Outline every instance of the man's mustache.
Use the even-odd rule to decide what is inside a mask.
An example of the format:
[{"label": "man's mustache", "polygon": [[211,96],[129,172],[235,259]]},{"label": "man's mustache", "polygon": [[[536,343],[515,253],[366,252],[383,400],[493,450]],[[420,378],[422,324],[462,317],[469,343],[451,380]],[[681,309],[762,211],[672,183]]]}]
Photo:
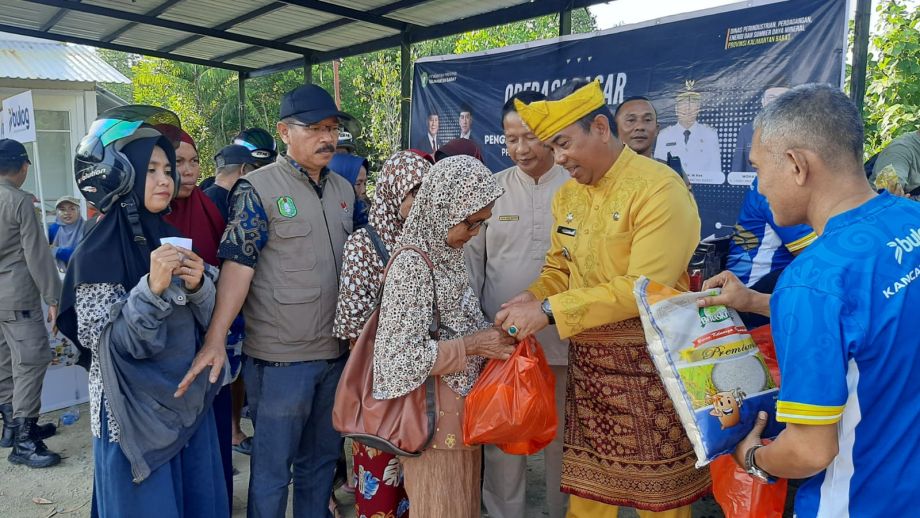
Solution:
[{"label": "man's mustache", "polygon": [[316,153],[330,152],[333,153],[335,152],[335,147],[330,144],[328,144],[322,146],[316,150]]}]

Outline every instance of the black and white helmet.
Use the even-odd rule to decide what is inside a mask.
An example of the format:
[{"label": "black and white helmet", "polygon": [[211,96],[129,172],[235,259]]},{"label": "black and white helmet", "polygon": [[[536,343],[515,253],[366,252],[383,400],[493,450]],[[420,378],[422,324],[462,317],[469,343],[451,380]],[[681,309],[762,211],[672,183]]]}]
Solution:
[{"label": "black and white helmet", "polygon": [[[100,212],[105,213],[120,199],[131,191],[134,183],[135,172],[129,160],[121,151],[125,145],[138,139],[164,136],[177,148],[179,143],[180,122],[177,115],[166,109],[145,105],[127,105],[108,110],[99,115],[77,147],[74,164],[75,180],[82,195]],[[177,190],[180,185],[178,171],[172,170],[172,176]]]}]

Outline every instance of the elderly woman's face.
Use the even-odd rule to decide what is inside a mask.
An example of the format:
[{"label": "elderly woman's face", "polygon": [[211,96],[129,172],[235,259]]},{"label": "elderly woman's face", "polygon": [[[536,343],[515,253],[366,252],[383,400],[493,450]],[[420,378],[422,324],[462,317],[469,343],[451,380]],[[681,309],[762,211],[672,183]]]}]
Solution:
[{"label": "elderly woman's face", "polygon": [[450,228],[446,240],[447,244],[452,248],[459,249],[463,247],[467,242],[478,234],[481,227],[491,216],[494,202],[472,214],[464,220]]}]

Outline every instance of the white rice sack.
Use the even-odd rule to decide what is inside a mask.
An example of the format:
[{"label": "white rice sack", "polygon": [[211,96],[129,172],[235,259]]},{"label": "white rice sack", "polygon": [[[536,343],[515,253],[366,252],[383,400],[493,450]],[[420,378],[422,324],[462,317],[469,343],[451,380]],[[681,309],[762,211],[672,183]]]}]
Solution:
[{"label": "white rice sack", "polygon": [[[695,292],[683,293],[641,277],[635,284],[634,290],[650,354],[697,455],[696,467],[702,467],[720,455],[732,452],[736,446],[752,429],[759,411],[764,410],[770,416],[763,438],[774,438],[784,427],[774,419],[778,386],[771,375],[760,352],[735,310],[721,306],[698,308],[697,301],[703,294]],[[718,294],[718,290],[710,290],[709,296]]]}]

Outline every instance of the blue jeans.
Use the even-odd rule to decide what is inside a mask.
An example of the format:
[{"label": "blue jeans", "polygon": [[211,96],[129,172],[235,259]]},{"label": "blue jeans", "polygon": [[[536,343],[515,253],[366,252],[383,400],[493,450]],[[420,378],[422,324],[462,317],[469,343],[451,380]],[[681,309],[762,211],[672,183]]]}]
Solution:
[{"label": "blue jeans", "polygon": [[271,366],[247,357],[243,367],[247,396],[254,429],[251,471],[248,499],[248,517],[253,518],[283,518],[287,507],[288,486],[293,477],[293,517],[298,518],[330,518],[331,514],[328,509],[336,462],[343,447],[342,436],[332,428],[332,411],[336,388],[346,361],[347,354],[335,360],[324,360],[277,366]]}]

